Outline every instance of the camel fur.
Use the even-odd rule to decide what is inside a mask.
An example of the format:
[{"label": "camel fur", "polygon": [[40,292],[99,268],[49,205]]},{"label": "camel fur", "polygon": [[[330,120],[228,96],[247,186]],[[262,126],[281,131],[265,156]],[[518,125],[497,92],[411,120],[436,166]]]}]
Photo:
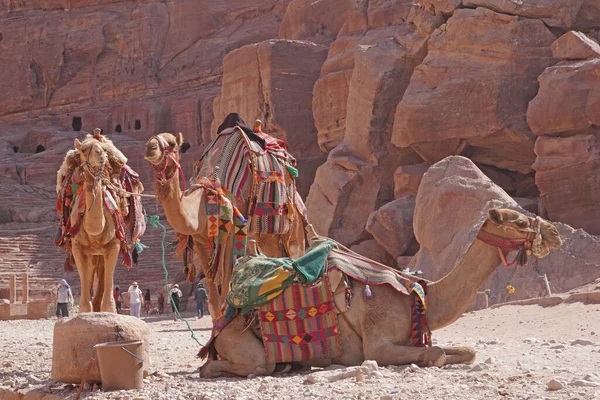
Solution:
[{"label": "camel fur", "polygon": [[[410,297],[400,293],[388,285],[371,286],[372,298],[364,296],[365,285],[355,279],[349,311],[339,313],[338,323],[341,345],[340,356],[334,359],[309,361],[303,364],[324,367],[335,363],[348,366],[359,365],[365,360],[374,360],[381,366],[415,363],[420,366],[441,366],[446,364],[471,363],[475,360],[475,350],[467,347],[415,347],[411,345],[411,322]],[[502,261],[497,247],[475,239],[464,256],[446,276],[437,281],[428,284],[427,304],[427,317],[430,331],[440,329],[456,321],[472,302],[480,285],[490,276]],[[216,337],[213,344],[219,359],[212,359],[201,367],[200,376],[205,379],[225,376],[269,375],[275,371],[275,364],[270,364],[267,360],[260,333],[246,328],[243,316],[238,315]],[[500,238],[515,240],[527,238],[533,231],[530,226],[532,220],[519,212],[508,209],[491,209],[481,229]],[[562,242],[556,227],[547,221],[539,219],[536,244],[529,250],[537,257],[544,257],[550,249],[560,247]],[[502,250],[505,256],[508,250]]]},{"label": "camel fur", "polygon": [[[180,158],[178,149],[183,144],[183,137],[181,133],[176,136],[169,133],[160,133],[146,142],[146,154],[144,158],[157,170],[164,170],[165,177],[169,177],[168,183],[161,185],[157,180],[156,187],[158,199],[164,210],[167,219],[172,228],[179,234],[191,236],[198,259],[199,264],[207,276],[206,268],[209,264],[208,238],[205,193],[203,187],[190,192],[182,193],[178,171]],[[300,217],[300,212],[294,207],[290,213],[294,216],[289,234],[282,235],[268,234],[257,235],[256,240],[262,253],[271,257],[278,257],[289,256],[295,259],[304,253],[305,244],[304,222]],[[207,279],[209,309],[214,322],[220,315],[224,300],[228,292],[232,269],[232,264],[224,265],[222,280],[211,282]],[[239,197],[248,200],[237,205],[243,216],[248,216],[248,203],[250,195],[249,191]],[[224,258],[231,261],[232,251],[233,235],[229,235]],[[166,142],[169,150],[176,163],[169,162],[164,149],[160,145],[159,140]]]}]

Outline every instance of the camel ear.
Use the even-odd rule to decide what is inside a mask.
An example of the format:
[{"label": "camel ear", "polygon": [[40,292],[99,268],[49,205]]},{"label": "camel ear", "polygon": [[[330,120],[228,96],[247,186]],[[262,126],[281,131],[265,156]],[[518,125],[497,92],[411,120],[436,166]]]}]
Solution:
[{"label": "camel ear", "polygon": [[502,212],[498,209],[494,208],[494,209],[489,210],[488,214],[491,221],[496,224],[501,224],[503,221],[503,216]]},{"label": "camel ear", "polygon": [[82,143],[78,140],[80,139],[75,138],[74,143],[75,148],[80,152],[81,152]]},{"label": "camel ear", "polygon": [[183,137],[181,132],[179,132],[176,137],[176,141],[178,146],[180,147],[183,143]]}]

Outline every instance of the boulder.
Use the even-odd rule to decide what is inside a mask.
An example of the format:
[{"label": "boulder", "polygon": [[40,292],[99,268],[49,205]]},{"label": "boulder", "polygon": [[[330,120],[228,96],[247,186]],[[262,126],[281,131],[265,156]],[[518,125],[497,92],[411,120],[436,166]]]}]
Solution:
[{"label": "boulder", "polygon": [[416,195],[423,175],[426,172],[430,165],[427,163],[419,163],[421,164],[403,165],[397,168],[393,175],[394,183],[394,198],[398,199],[407,195]]},{"label": "boulder", "polygon": [[81,314],[69,320],[58,320],[54,327],[52,366],[51,377],[53,381],[78,384],[84,378],[90,381],[101,382],[99,367],[97,362],[90,364],[91,360],[96,359],[94,345],[106,342],[132,340],[143,340],[142,349],[144,361],[143,365],[145,377],[149,372],[150,368],[149,343],[150,334],[148,325],[138,318],[116,314],[103,312],[101,313],[87,313]]},{"label": "boulder", "polygon": [[370,215],[366,225],[366,229],[385,250],[395,259],[400,256],[404,255],[414,238],[413,227],[413,216],[415,205],[415,195],[408,195],[388,203]]},{"label": "boulder", "polygon": [[463,6],[468,7],[484,7],[501,13],[521,16],[529,18],[539,19],[549,26],[559,28],[566,30],[571,29],[587,30],[596,27],[600,27],[600,4],[595,0],[529,0],[525,1],[505,0],[463,0]]},{"label": "boulder", "polygon": [[562,62],[545,70],[538,78],[540,86],[537,95],[529,104],[527,111],[527,121],[532,131],[537,135],[546,135],[562,133],[569,134],[585,132],[588,128],[600,126],[600,57],[583,61],[573,62]]},{"label": "boulder", "polygon": [[436,14],[443,14],[450,15],[458,8],[462,5],[463,0],[421,0],[417,3],[422,6],[426,8],[432,8]]},{"label": "boulder", "polygon": [[590,234],[600,234],[600,204],[597,200],[600,196],[600,183],[598,179],[600,175],[600,134],[587,134],[568,137],[554,137],[542,136],[536,141],[535,150],[537,157],[533,167],[536,171],[536,183],[540,190],[545,215],[551,220],[563,222],[577,228],[582,228]]},{"label": "boulder", "polygon": [[[526,214],[532,215],[518,206],[515,201],[481,172],[472,161],[460,156],[452,156],[434,164],[423,177],[416,200],[414,219],[414,230],[421,247],[409,265],[411,270],[419,269],[425,272],[425,279],[436,280],[446,275],[463,256],[473,241],[490,208],[503,207],[516,209]],[[531,257],[527,266],[515,269],[499,267],[486,282],[482,284],[479,290],[490,289],[491,304],[546,295],[541,275],[546,274],[553,292],[564,292],[591,282],[600,277],[600,261],[597,256],[600,252],[600,239],[585,232],[561,223],[555,223],[563,240],[563,246],[542,259]],[[508,281],[517,289],[513,294],[508,293],[505,288]],[[512,260],[514,253],[507,257]]]},{"label": "boulder", "polygon": [[575,31],[570,31],[563,35],[552,44],[552,53],[554,58],[560,60],[581,60],[600,57],[600,45],[596,42],[588,37],[583,33]]},{"label": "boulder", "polygon": [[510,16],[480,8],[456,10],[446,23],[433,33],[428,43],[428,52],[423,62],[417,66],[396,112],[391,143],[401,147],[412,146],[428,163],[434,163],[449,155],[463,154],[476,162],[528,174],[534,159],[532,135],[524,117],[528,102],[536,95],[538,87],[536,79],[546,68],[554,63],[550,47],[555,37],[542,21]]}]

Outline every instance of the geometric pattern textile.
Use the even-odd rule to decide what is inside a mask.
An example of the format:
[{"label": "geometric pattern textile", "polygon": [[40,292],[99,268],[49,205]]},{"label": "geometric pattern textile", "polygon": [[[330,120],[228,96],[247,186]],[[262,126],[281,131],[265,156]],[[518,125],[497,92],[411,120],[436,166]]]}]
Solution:
[{"label": "geometric pattern textile", "polygon": [[283,293],[268,303],[258,308],[259,312],[259,321],[262,333],[264,345],[268,361],[272,363],[295,362],[319,359],[331,359],[339,356],[341,350],[340,345],[337,317],[333,304],[333,299],[326,276],[315,285],[307,285],[296,283],[285,289]]}]

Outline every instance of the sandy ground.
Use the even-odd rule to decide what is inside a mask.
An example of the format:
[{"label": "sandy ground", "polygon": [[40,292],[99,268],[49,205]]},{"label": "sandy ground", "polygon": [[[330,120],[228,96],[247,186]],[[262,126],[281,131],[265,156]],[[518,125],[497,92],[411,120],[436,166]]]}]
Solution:
[{"label": "sandy ground", "polygon": [[[152,317],[146,319],[151,328],[152,373],[145,381],[144,390],[105,392],[97,389],[84,391],[81,398],[90,399],[319,399],[482,399],[600,399],[600,305],[574,303],[545,308],[537,306],[507,306],[466,314],[451,326],[434,333],[434,343],[441,345],[470,345],[478,351],[478,357],[475,365],[420,369],[416,366],[390,367],[336,367],[304,373],[246,379],[201,380],[196,370],[201,363],[194,357],[199,348],[184,323]],[[24,393],[37,389],[60,398],[72,399],[76,391],[74,386],[51,383],[50,378],[53,320],[32,321],[0,321],[0,389]],[[210,334],[210,320],[190,318],[190,323],[199,341],[204,344]],[[560,390],[548,390],[548,383],[553,379],[559,382]]]}]

